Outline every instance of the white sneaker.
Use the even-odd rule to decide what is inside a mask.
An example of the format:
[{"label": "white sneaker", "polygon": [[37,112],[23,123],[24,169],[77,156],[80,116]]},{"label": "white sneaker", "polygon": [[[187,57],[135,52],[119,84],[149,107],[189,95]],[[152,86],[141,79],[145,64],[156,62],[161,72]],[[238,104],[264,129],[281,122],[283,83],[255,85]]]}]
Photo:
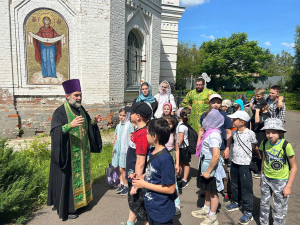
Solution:
[{"label": "white sneaker", "polygon": [[200,210],[192,211],[191,213],[193,217],[200,218],[207,218],[208,214],[202,207]]},{"label": "white sneaker", "polygon": [[202,225],[219,225],[219,223],[217,217],[214,216],[212,217],[208,215],[206,219],[201,223],[199,224]]}]

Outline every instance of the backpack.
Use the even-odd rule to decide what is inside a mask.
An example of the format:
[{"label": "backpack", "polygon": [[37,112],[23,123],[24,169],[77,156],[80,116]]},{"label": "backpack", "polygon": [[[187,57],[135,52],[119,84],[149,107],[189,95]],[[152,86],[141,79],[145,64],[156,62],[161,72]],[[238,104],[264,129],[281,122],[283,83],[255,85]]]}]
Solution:
[{"label": "backpack", "polygon": [[[289,171],[290,169],[290,164],[286,153],[286,149],[287,145],[289,142],[285,140],[284,141],[282,146],[283,152],[283,156],[285,160],[286,158],[286,163],[288,163],[289,167]],[[263,151],[265,154],[265,146],[268,140],[269,139],[265,139],[263,142]]]},{"label": "backpack", "polygon": [[[190,154],[195,154],[196,152],[196,148],[197,144],[198,136],[197,132],[190,126],[186,126],[188,127],[188,139],[189,145],[188,147],[185,142],[184,144],[185,144],[187,149]],[[180,124],[183,125],[185,124]]]},{"label": "backpack", "polygon": [[113,187],[119,184],[120,180],[119,178],[120,174],[118,166],[117,168],[115,168],[113,167],[111,163],[110,163],[108,167],[105,170],[106,179],[106,183],[111,187]]}]

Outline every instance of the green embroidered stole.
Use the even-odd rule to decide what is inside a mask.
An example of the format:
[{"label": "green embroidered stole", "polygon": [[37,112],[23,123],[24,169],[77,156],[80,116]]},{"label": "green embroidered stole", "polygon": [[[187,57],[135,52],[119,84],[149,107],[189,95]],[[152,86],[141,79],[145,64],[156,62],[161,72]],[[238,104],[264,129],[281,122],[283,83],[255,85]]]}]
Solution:
[{"label": "green embroidered stole", "polygon": [[[83,125],[72,129],[69,133],[70,143],[71,156],[72,176],[72,181],[74,201],[75,210],[82,207],[86,206],[93,199],[92,192],[91,172],[90,161],[90,148],[88,136],[88,126],[87,119],[85,113],[80,106],[80,114],[84,119]],[[73,112],[68,102],[65,102],[64,106],[65,108],[69,123],[73,121],[77,116]]]}]

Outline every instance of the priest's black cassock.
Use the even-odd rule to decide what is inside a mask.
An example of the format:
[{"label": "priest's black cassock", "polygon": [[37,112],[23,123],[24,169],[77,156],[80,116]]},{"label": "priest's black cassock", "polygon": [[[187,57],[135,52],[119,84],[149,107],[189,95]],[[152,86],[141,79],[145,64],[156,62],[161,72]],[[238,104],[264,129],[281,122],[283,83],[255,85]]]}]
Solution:
[{"label": "priest's black cassock", "polygon": [[[62,129],[63,126],[69,123],[65,107],[64,104],[55,110],[52,118],[51,129],[51,159],[49,180],[48,193],[47,205],[49,206],[54,205],[60,218],[64,219],[68,219],[68,214],[72,214],[76,213],[74,202],[74,196],[72,184],[72,169],[70,141],[70,137],[69,133],[64,133]],[[102,149],[102,141],[97,123],[92,125],[90,117],[82,106],[81,111],[84,111],[87,120],[88,132],[87,130],[90,147],[90,152],[100,153]],[[69,104],[71,110],[76,116],[80,116],[80,110],[76,108]]]}]

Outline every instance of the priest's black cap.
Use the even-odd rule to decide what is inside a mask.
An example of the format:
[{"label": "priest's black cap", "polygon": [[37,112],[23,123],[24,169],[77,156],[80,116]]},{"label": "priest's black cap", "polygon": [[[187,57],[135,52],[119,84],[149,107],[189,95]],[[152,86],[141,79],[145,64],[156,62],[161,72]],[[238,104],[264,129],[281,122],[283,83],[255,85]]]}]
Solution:
[{"label": "priest's black cap", "polygon": [[131,113],[135,113],[140,115],[142,117],[148,119],[151,117],[152,113],[152,109],[150,105],[144,102],[136,102],[134,103],[133,103],[131,108],[131,110],[132,108]]}]

